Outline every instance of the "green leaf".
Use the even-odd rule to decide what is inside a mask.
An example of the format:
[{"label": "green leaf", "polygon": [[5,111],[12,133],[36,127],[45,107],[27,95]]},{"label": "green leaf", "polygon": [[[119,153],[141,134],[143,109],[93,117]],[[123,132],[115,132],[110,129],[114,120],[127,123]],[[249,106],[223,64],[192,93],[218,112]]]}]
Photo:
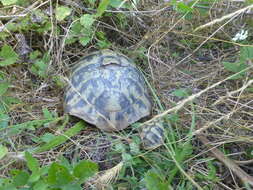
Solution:
[{"label": "green leaf", "polygon": [[34,51],[29,54],[29,58],[32,60],[34,60],[38,58],[40,55],[41,57],[41,52],[37,50]]},{"label": "green leaf", "polygon": [[32,157],[31,153],[27,152],[25,152],[25,156],[27,163],[28,168],[33,172],[37,171],[38,169],[39,171],[39,164],[38,160]]},{"label": "green leaf", "polygon": [[132,136],[133,141],[129,144],[130,148],[130,152],[134,155],[136,155],[140,153],[140,146],[141,142],[140,138],[136,136]]},{"label": "green leaf", "polygon": [[130,9],[130,7],[131,7],[127,1],[124,1],[124,3],[122,4],[123,1],[122,0],[114,0],[110,1],[110,4],[109,5],[114,8],[119,8],[119,5],[121,9],[122,8]]},{"label": "green leaf", "polygon": [[12,125],[9,127],[10,132],[9,130],[9,135],[16,135],[20,134],[23,130],[35,130],[35,129],[40,127],[44,125],[46,125],[52,122],[56,123],[54,122],[61,120],[61,118],[56,118],[52,120],[43,119],[45,120],[34,120],[25,122],[20,124]]},{"label": "green leaf", "polygon": [[31,72],[41,77],[45,78],[47,75],[46,76],[48,65],[42,60],[37,60],[32,66],[30,70],[31,70]]},{"label": "green leaf", "polygon": [[13,182],[13,183],[16,187],[26,185],[28,181],[29,177],[29,174],[27,172],[23,171],[19,171],[15,177],[14,175]]},{"label": "green leaf", "polygon": [[0,161],[8,152],[8,151],[7,147],[4,146],[0,144]]},{"label": "green leaf", "polygon": [[241,47],[240,50],[240,62],[242,63],[248,60],[249,60],[253,59],[253,47]]},{"label": "green leaf", "polygon": [[7,91],[9,87],[10,86],[8,82],[0,82],[0,96],[4,95]]},{"label": "green leaf", "polygon": [[98,171],[98,165],[96,163],[86,160],[82,160],[84,161],[79,162],[75,167],[73,171],[74,172],[74,176],[78,177],[81,181],[84,181],[96,174]]},{"label": "green leaf", "polygon": [[213,181],[218,181],[218,177],[216,175],[217,172],[215,167],[212,162],[213,161],[208,161],[207,165],[208,164],[209,173],[208,171],[208,177],[207,175],[208,179],[208,180]]},{"label": "green leaf", "polygon": [[67,84],[65,80],[64,82],[64,78],[61,76],[56,76],[58,75],[54,76],[52,77],[54,78],[52,78],[54,82],[57,86],[57,87],[62,88],[64,88]]},{"label": "green leaf", "polygon": [[193,9],[184,3],[182,2],[178,2],[177,5],[177,10],[182,13],[184,13],[191,12]]},{"label": "green leaf", "polygon": [[9,96],[5,96],[3,97],[2,97],[4,102],[9,105],[14,104],[18,104],[23,102],[17,98]]},{"label": "green leaf", "polygon": [[56,19],[59,21],[63,21],[66,17],[70,15],[72,10],[68,7],[64,6],[58,6],[56,9],[56,14],[55,12],[56,16]]},{"label": "green leaf", "polygon": [[73,24],[71,27],[71,31],[70,29],[69,35],[80,35],[81,30],[83,29],[83,25],[79,22],[76,22],[74,23]]},{"label": "green leaf", "polygon": [[2,96],[0,102],[0,112],[3,113],[7,113],[9,111],[9,107],[13,104],[17,104],[22,102],[16,98],[8,96]]},{"label": "green leaf", "polygon": [[42,165],[41,170],[40,172],[43,177],[43,175],[47,175],[50,168],[50,165],[45,165],[47,166],[43,166]]},{"label": "green leaf", "polygon": [[73,169],[72,163],[71,165],[68,160],[68,159],[63,156],[60,156],[59,159],[60,164],[64,166],[70,171],[74,170]]},{"label": "green leaf", "polygon": [[83,36],[85,37],[81,37],[80,36],[79,41],[83,46],[86,46],[91,40],[92,39],[88,36]]},{"label": "green leaf", "polygon": [[0,72],[0,81],[4,81],[7,77],[7,74],[5,72],[1,71]]},{"label": "green leaf", "polygon": [[48,174],[48,183],[52,185],[57,185],[62,186],[67,184],[74,180],[74,178],[70,173],[67,168],[63,166],[58,163],[54,162],[56,163],[52,163],[49,169]]},{"label": "green leaf", "polygon": [[[253,0],[247,0],[243,3],[246,5],[252,5],[253,4]],[[251,26],[252,26],[252,25],[251,24]]]},{"label": "green leaf", "polygon": [[53,140],[56,136],[50,133],[46,133],[41,137],[39,138],[44,142],[48,143]]},{"label": "green leaf", "polygon": [[133,159],[132,155],[128,153],[122,153],[122,160],[125,162],[131,162]]},{"label": "green leaf", "polygon": [[38,171],[34,171],[29,177],[29,181],[28,179],[29,183],[33,183],[37,182],[40,178],[41,175],[40,170],[36,170]]},{"label": "green leaf", "polygon": [[[118,8],[122,3],[124,1],[120,0],[114,0],[110,1],[109,5],[114,8]],[[120,8],[124,8],[126,7],[122,7]]]},{"label": "green leaf", "polygon": [[231,72],[235,73],[239,72],[244,69],[247,68],[247,64],[238,62],[233,63],[231,62],[223,62],[224,67],[227,71],[231,71]]},{"label": "green leaf", "polygon": [[99,5],[97,9],[97,13],[96,16],[98,17],[102,16],[103,12],[104,13],[108,6],[110,2],[110,0],[102,0]]},{"label": "green leaf", "polygon": [[18,59],[18,56],[12,48],[11,46],[5,45],[1,48],[0,55],[0,60],[3,60],[1,61],[0,62],[0,67],[2,66],[6,66],[14,64]]},{"label": "green leaf", "polygon": [[[178,163],[183,166],[184,164],[183,162],[188,158],[190,157],[193,151],[193,148],[190,142],[186,142],[186,143],[178,145],[179,146],[175,147],[175,158]],[[174,168],[170,170],[170,174],[168,178],[168,180],[167,178],[169,185],[173,181],[175,176],[178,172],[179,170],[178,166],[174,165],[173,167]]]},{"label": "green leaf", "polygon": [[8,127],[8,124],[10,120],[10,118],[8,114],[1,113],[1,109],[0,111],[0,129],[3,129]]},{"label": "green leaf", "polygon": [[214,182],[218,182],[219,180],[220,179],[216,176],[217,172],[215,167],[212,162],[212,161],[209,160],[207,163],[207,166],[209,170],[207,172],[208,175],[202,173],[198,173],[197,172],[196,177],[203,180],[206,180]]},{"label": "green leaf", "polygon": [[52,113],[46,108],[45,108],[41,111],[43,111],[43,115],[45,119],[53,119],[54,118]]},{"label": "green leaf", "polygon": [[75,37],[71,37],[73,36],[68,35],[65,41],[66,46],[67,45],[75,43],[75,42],[79,40]]},{"label": "green leaf", "polygon": [[18,0],[1,0],[2,4],[5,6],[11,5],[16,3]]},{"label": "green leaf", "polygon": [[[36,32],[40,33],[42,35],[47,32],[51,31],[53,27],[51,21],[47,21],[44,25],[39,27],[39,28],[36,29]],[[58,26],[56,29],[57,32],[58,28]]]},{"label": "green leaf", "polygon": [[115,147],[115,151],[119,153],[122,153],[126,152],[126,146],[122,143],[116,143]]},{"label": "green leaf", "polygon": [[69,184],[65,185],[62,189],[63,190],[81,190],[84,188],[81,188],[81,186],[77,184]]},{"label": "green leaf", "polygon": [[178,114],[174,113],[173,113],[169,115],[168,114],[168,119],[171,121],[169,122],[176,123],[180,121]]},{"label": "green leaf", "polygon": [[[236,63],[228,62],[222,62],[225,69],[228,71],[235,73],[239,72],[247,68],[249,66],[246,63],[242,62],[243,63],[239,62],[234,62]],[[244,77],[246,73],[246,71],[244,72],[239,73],[241,74],[236,75],[230,79],[239,79]]]},{"label": "green leaf", "polygon": [[181,88],[181,89],[174,90],[172,93],[172,95],[179,97],[188,97],[189,96],[189,92],[188,91],[190,90],[186,89]]},{"label": "green leaf", "polygon": [[83,27],[80,22],[80,19],[79,22],[74,22],[72,25],[67,37],[66,36],[65,44],[71,44],[77,41],[79,36],[81,35],[79,34],[83,32],[80,31],[84,28]]},{"label": "green leaf", "polygon": [[156,173],[152,171],[148,171],[145,175],[145,180],[144,178],[146,185],[147,189],[150,190],[168,190],[168,187],[165,182],[163,182],[159,175]]},{"label": "green leaf", "polygon": [[84,28],[89,29],[90,29],[95,20],[93,15],[89,14],[84,14],[80,19],[80,23]]},{"label": "green leaf", "polygon": [[109,41],[105,40],[98,40],[96,45],[100,46],[99,47],[99,49],[105,49],[110,47],[111,45],[111,43]]},{"label": "green leaf", "polygon": [[46,52],[43,57],[42,59],[37,59],[33,65],[31,66],[30,71],[34,74],[39,76],[43,78],[46,78],[47,77],[48,65],[48,64],[50,60],[50,56],[48,52]]},{"label": "green leaf", "polygon": [[37,181],[33,187],[33,190],[48,190],[48,184],[46,184],[43,180],[39,180],[38,183]]},{"label": "green leaf", "polygon": [[[0,187],[0,190],[17,190],[17,189],[13,184],[10,184],[6,185],[4,187]],[[20,190],[20,189],[19,188],[19,190]]]},{"label": "green leaf", "polygon": [[52,140],[45,144],[40,147],[39,147],[34,151],[37,153],[47,151],[54,148],[59,145],[65,142],[71,137],[75,135],[81,131],[85,126],[83,121],[81,121],[79,122],[71,128],[66,131],[63,135],[55,136]]}]

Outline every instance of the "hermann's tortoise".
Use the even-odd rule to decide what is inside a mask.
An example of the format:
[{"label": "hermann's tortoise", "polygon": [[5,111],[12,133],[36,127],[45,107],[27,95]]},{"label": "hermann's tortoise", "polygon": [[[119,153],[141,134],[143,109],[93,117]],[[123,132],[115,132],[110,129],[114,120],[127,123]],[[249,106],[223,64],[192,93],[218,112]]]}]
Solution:
[{"label": "hermann's tortoise", "polygon": [[[110,50],[102,50],[83,57],[73,70],[65,95],[65,102],[64,106],[65,112],[82,119],[96,126],[102,130],[110,132],[121,130],[142,118],[150,114],[151,110],[151,105],[144,79],[141,73],[130,59],[120,53],[116,53]],[[145,148],[155,148],[163,143],[164,130],[161,124],[157,123],[154,123],[147,126],[144,125],[141,130],[141,137]]]}]

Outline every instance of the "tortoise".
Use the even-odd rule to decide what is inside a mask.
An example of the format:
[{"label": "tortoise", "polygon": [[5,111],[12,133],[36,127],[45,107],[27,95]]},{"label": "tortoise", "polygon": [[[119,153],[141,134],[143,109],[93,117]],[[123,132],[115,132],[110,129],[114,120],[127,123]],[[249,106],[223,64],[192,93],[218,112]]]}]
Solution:
[{"label": "tortoise", "polygon": [[[73,69],[68,85],[65,91],[64,106],[65,113],[75,116],[89,123],[94,125],[100,129],[107,132],[118,131],[124,129],[144,117],[150,115],[152,105],[145,82],[143,75],[134,64],[132,60],[120,53],[109,50],[101,50],[92,53],[82,58]],[[153,123],[148,125],[144,125],[141,129],[140,135],[145,149],[150,149],[155,148],[163,144],[164,133],[164,129],[162,125],[158,123]]]}]

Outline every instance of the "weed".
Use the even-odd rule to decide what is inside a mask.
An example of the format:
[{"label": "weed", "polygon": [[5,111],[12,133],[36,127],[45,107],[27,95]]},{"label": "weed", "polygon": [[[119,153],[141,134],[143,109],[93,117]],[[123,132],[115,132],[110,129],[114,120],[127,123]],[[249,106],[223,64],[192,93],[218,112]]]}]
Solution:
[{"label": "weed", "polygon": [[[99,189],[100,181],[108,189],[158,190],[177,189],[233,189],[244,188],[251,189],[250,185],[242,185],[253,175],[251,167],[252,163],[252,94],[253,90],[252,65],[253,56],[252,39],[252,0],[230,2],[213,0],[178,1],[174,0],[125,1],[119,0],[48,1],[0,0],[0,156],[0,190],[64,190]],[[106,47],[126,54],[134,60],[137,67],[142,70],[153,100],[152,115],[144,121],[138,121],[126,130],[111,134],[103,133],[88,124],[63,114],[63,92],[65,84],[63,80],[69,75],[71,68],[83,55],[96,49],[106,49]],[[164,145],[154,150],[144,150],[139,134],[139,130],[145,122],[161,121],[166,132]],[[25,40],[23,47],[30,49],[23,54],[19,50],[21,44],[18,36],[24,36]],[[209,152],[221,149],[221,153],[226,159],[221,160]],[[233,170],[235,166],[243,170],[248,175],[244,178]],[[210,143],[205,143],[197,135],[203,135]],[[232,163],[232,168],[226,163],[227,159]]]},{"label": "weed", "polygon": [[33,157],[29,152],[25,152],[25,159],[27,164],[28,170],[11,170],[11,178],[0,179],[0,190],[13,189],[24,189],[20,187],[25,187],[25,189],[33,190],[49,190],[60,189],[65,190],[69,189],[82,190],[82,184],[97,173],[98,169],[98,165],[88,160],[84,160],[72,165],[64,159],[60,162],[53,162],[48,166],[44,166],[40,167],[38,160]]}]

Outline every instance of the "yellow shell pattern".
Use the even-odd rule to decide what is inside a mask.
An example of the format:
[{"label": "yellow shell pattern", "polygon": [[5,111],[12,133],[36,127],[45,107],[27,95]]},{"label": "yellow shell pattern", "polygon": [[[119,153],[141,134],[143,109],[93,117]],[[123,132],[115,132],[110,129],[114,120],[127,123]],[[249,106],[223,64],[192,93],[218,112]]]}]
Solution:
[{"label": "yellow shell pattern", "polygon": [[105,131],[116,131],[121,130],[140,119],[150,114],[151,104],[146,86],[142,74],[135,66],[132,60],[121,54],[108,50],[95,52],[81,59],[73,71],[65,95],[65,107],[64,105],[65,112],[80,118],[92,124]]}]

